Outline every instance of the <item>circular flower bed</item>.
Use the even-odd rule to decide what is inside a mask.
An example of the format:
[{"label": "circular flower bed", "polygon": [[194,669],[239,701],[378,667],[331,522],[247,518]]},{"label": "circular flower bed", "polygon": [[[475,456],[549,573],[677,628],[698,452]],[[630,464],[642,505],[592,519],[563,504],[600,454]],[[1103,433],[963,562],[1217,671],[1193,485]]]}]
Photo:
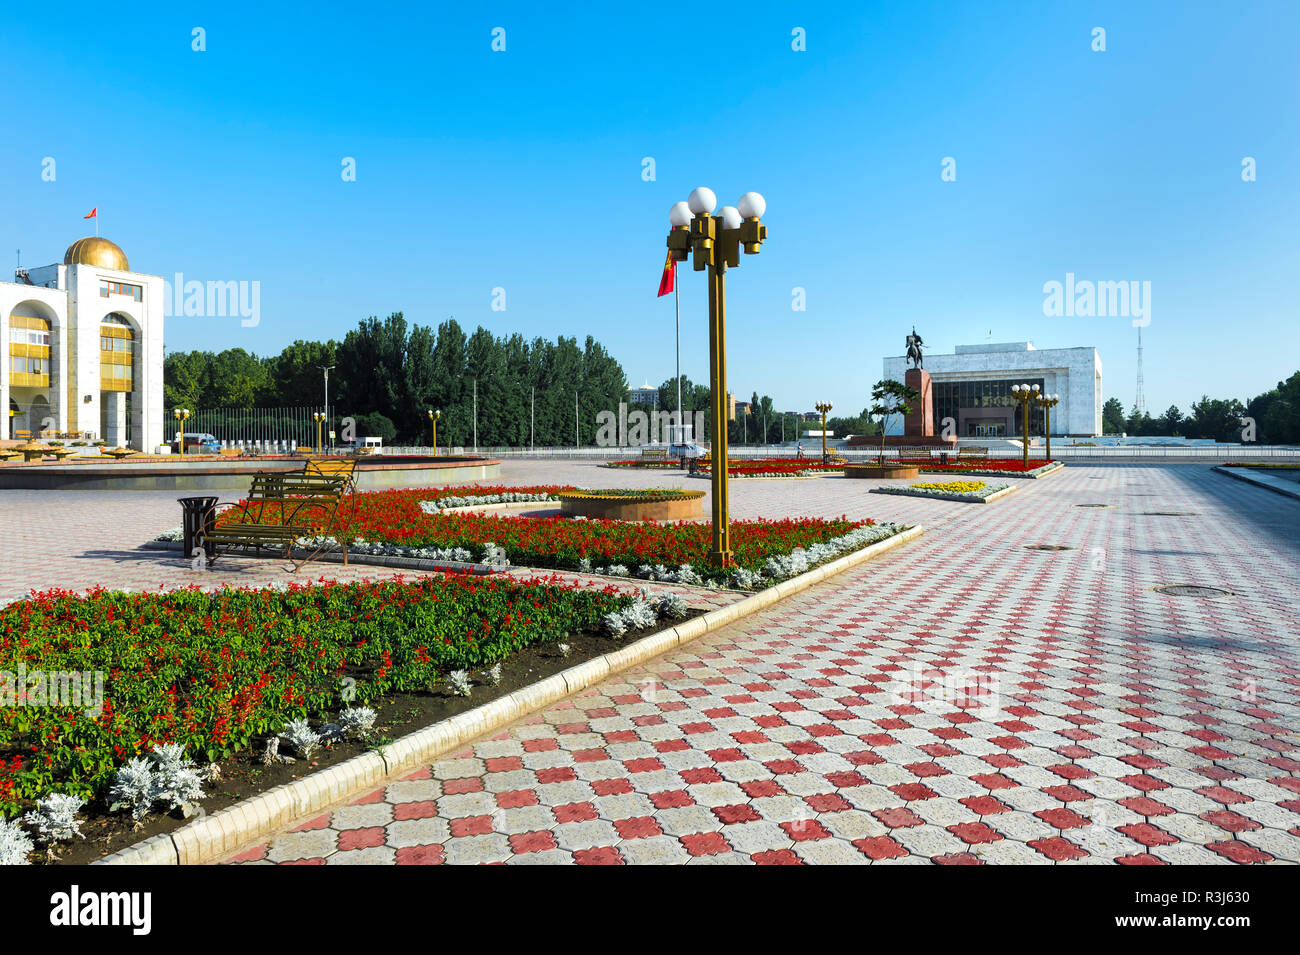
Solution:
[{"label": "circular flower bed", "polygon": [[702,516],[702,501],[705,495],[704,491],[664,488],[660,489],[612,489],[564,491],[557,494],[562,512],[569,515],[628,521],[659,520],[679,520]]},{"label": "circular flower bed", "polygon": [[842,466],[846,478],[891,479],[902,479],[919,477],[919,469],[915,466],[850,464]]}]

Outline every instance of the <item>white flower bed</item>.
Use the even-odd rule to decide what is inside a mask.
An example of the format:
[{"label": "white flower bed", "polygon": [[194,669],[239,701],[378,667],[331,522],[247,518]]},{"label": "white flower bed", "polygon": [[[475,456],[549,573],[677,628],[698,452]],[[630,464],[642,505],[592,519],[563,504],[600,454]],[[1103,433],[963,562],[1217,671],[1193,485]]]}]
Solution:
[{"label": "white flower bed", "polygon": [[1008,484],[986,484],[983,488],[973,491],[962,492],[942,491],[920,488],[904,485],[891,485],[871,489],[871,493],[877,493],[903,495],[955,501],[984,501],[995,494],[1012,486]]},{"label": "white flower bed", "polygon": [[[824,473],[834,473],[827,470],[802,470],[794,472],[754,472],[738,473],[728,470],[728,480],[750,478],[789,478],[814,477]],[[711,474],[707,472],[698,472],[692,476],[711,480]]]},{"label": "white flower bed", "polygon": [[426,513],[433,514],[445,509],[479,506],[502,503],[514,503],[541,502],[558,500],[555,494],[547,492],[535,493],[524,493],[509,492],[493,494],[456,496],[420,502],[421,509]]}]

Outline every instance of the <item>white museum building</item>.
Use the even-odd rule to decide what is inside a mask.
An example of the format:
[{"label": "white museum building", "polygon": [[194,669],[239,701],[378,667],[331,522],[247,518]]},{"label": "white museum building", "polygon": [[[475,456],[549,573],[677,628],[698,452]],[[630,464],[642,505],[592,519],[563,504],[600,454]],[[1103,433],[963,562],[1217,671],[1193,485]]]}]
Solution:
[{"label": "white museum building", "polygon": [[16,270],[14,282],[0,282],[0,317],[7,331],[8,355],[0,370],[0,402],[8,411],[6,429],[0,437],[81,438],[149,450],[163,441],[163,340],[164,284],[162,277],[132,272],[122,249],[107,239],[94,236],[77,240],[66,251],[62,264]]},{"label": "white museum building", "polygon": [[[942,434],[945,418],[954,419],[958,438],[1015,437],[1021,433],[1020,406],[1011,395],[1012,384],[1038,384],[1043,392],[1060,394],[1060,404],[1051,410],[1051,434],[1092,437],[1102,434],[1102,366],[1096,347],[1038,349],[1030,342],[957,345],[953,354],[923,354],[923,366],[933,380],[934,434]],[[903,381],[908,364],[905,356],[884,358],[884,378]],[[1043,416],[1040,409],[1031,410],[1030,435],[1043,435]],[[895,415],[889,433],[902,433],[902,422]]]}]

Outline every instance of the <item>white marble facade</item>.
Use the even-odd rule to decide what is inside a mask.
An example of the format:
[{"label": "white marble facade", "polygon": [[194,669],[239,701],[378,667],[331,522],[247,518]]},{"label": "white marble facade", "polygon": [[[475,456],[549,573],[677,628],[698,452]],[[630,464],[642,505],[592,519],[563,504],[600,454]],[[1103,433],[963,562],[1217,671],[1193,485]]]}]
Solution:
[{"label": "white marble facade", "polygon": [[[1102,367],[1098,351],[1093,347],[1038,349],[1030,342],[957,345],[953,354],[924,353],[923,364],[934,382],[979,381],[1019,382],[1042,378],[1044,392],[1060,394],[1060,404],[1051,411],[1052,435],[1095,436],[1102,433]],[[908,364],[905,355],[883,359],[883,374],[886,379],[903,380]],[[890,433],[902,433],[901,421],[891,422]]]},{"label": "white marble facade", "polygon": [[17,432],[87,435],[114,445],[125,443],[149,451],[164,441],[163,376],[164,281],[161,277],[131,271],[124,252],[109,240],[89,236],[70,245],[62,263],[16,272],[14,282],[0,282],[0,325],[4,327],[5,357],[0,367],[0,407],[9,411],[0,427],[0,437],[11,437]]}]

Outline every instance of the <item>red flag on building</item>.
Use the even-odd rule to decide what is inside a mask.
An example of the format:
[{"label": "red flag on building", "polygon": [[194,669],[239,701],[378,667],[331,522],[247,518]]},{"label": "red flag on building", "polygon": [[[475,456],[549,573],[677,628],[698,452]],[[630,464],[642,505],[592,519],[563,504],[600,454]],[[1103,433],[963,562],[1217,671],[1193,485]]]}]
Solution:
[{"label": "red flag on building", "polygon": [[658,290],[658,296],[661,297],[674,291],[675,275],[675,263],[672,258],[671,250],[669,250],[666,259]]},{"label": "red flag on building", "polygon": [[86,219],[97,217],[97,206],[90,211],[92,212],[82,217]]}]

